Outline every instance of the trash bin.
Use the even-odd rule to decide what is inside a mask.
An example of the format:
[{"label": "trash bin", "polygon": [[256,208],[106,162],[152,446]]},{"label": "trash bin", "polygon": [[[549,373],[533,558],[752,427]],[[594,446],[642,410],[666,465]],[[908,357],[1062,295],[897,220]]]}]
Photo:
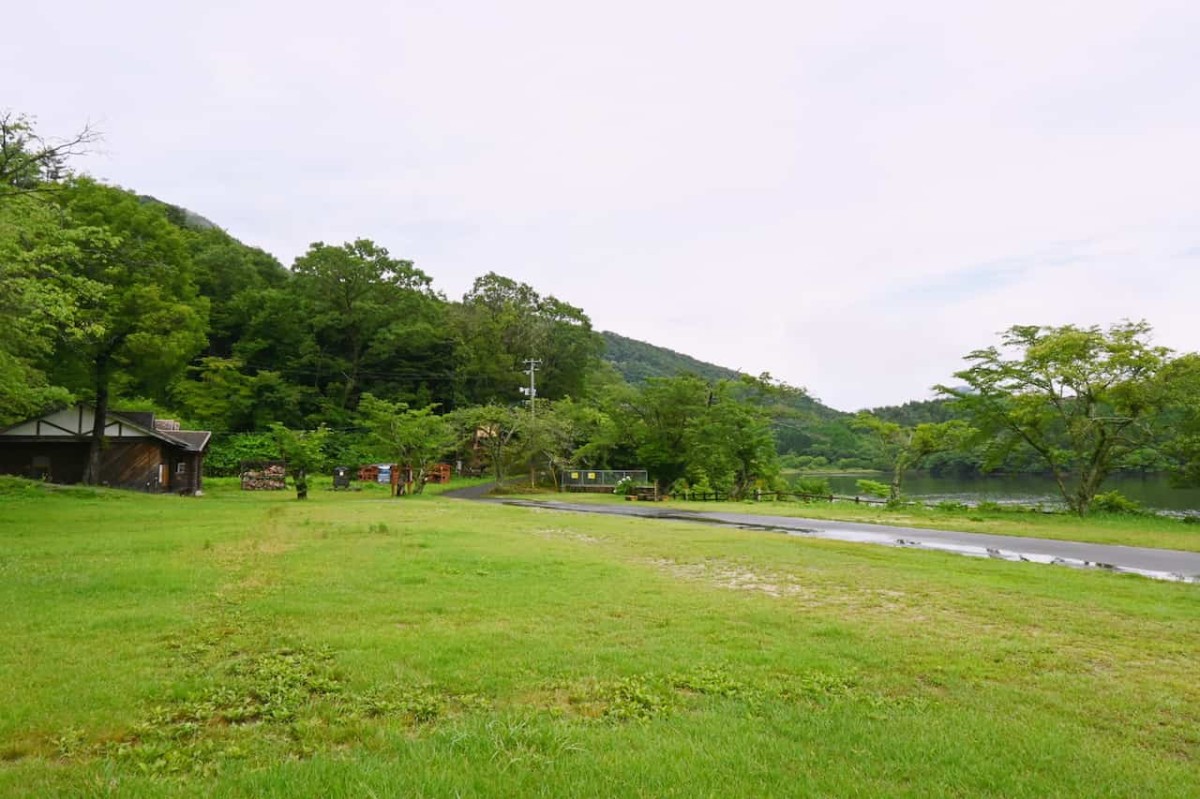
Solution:
[{"label": "trash bin", "polygon": [[351,471],[349,467],[343,466],[334,467],[333,474],[333,489],[350,489]]}]

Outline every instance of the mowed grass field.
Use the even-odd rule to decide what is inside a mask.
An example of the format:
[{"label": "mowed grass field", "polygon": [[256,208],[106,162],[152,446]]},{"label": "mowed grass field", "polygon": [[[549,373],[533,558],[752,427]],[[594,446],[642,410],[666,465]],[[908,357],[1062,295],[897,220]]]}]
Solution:
[{"label": "mowed grass field", "polygon": [[702,525],[610,518],[475,503],[435,496],[390,500],[375,491],[346,494],[317,489],[310,500],[217,487],[203,499],[5,484],[0,498],[0,796],[1004,796],[1200,796],[1200,587],[1119,575],[813,540]]}]

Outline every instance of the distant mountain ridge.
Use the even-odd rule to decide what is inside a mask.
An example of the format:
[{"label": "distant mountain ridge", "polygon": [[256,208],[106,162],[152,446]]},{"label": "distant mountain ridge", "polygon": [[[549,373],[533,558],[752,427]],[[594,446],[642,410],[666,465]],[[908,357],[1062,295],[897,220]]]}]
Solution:
[{"label": "distant mountain ridge", "polygon": [[[605,346],[604,359],[613,365],[626,381],[632,384],[644,383],[648,378],[671,377],[686,373],[694,374],[706,380],[736,380],[742,373],[732,369],[703,361],[673,350],[623,336],[610,331],[601,331]],[[850,415],[831,408],[808,396],[802,396],[793,401],[794,407],[825,419],[840,419]]]},{"label": "distant mountain ridge", "polygon": [[739,373],[735,370],[702,361],[685,354],[663,347],[626,337],[610,331],[601,331],[605,346],[605,359],[614,366],[629,383],[644,383],[647,378],[672,377],[684,373],[691,373],[707,380],[737,379]]}]

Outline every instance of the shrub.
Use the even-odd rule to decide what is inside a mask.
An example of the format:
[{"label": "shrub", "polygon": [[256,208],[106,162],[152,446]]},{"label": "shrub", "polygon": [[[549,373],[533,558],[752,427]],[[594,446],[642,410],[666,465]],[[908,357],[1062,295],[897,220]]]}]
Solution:
[{"label": "shrub", "polygon": [[804,477],[796,480],[793,484],[793,490],[797,493],[808,495],[819,498],[828,497],[832,492],[828,478],[818,477]]},{"label": "shrub", "polygon": [[1136,515],[1142,515],[1145,511],[1142,505],[1126,497],[1114,489],[1113,491],[1098,494],[1093,498],[1092,508],[1098,511],[1115,514]]},{"label": "shrub", "polygon": [[882,482],[866,479],[859,479],[855,482],[858,493],[877,497],[886,498],[890,496],[890,486]]},{"label": "shrub", "polygon": [[226,436],[214,437],[204,461],[204,472],[206,476],[237,476],[240,472],[241,461],[253,461],[274,460],[280,457],[278,445],[271,433],[239,433]]},{"label": "shrub", "polygon": [[613,493],[617,495],[627,495],[634,489],[634,480],[629,476],[625,476],[618,481],[614,486]]}]

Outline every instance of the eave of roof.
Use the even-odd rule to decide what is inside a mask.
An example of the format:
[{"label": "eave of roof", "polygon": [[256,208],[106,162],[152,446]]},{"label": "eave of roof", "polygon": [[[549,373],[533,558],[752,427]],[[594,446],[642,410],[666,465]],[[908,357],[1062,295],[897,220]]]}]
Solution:
[{"label": "eave of roof", "polygon": [[[145,435],[165,442],[191,452],[203,452],[212,436],[211,431],[174,431],[167,433],[139,423],[122,415],[109,411],[105,423],[114,420]],[[0,429],[0,435],[8,430],[36,420],[41,419],[48,415],[44,413]],[[89,403],[79,403],[85,406],[95,410],[94,406]],[[79,439],[88,439],[91,434],[86,434]]]}]

